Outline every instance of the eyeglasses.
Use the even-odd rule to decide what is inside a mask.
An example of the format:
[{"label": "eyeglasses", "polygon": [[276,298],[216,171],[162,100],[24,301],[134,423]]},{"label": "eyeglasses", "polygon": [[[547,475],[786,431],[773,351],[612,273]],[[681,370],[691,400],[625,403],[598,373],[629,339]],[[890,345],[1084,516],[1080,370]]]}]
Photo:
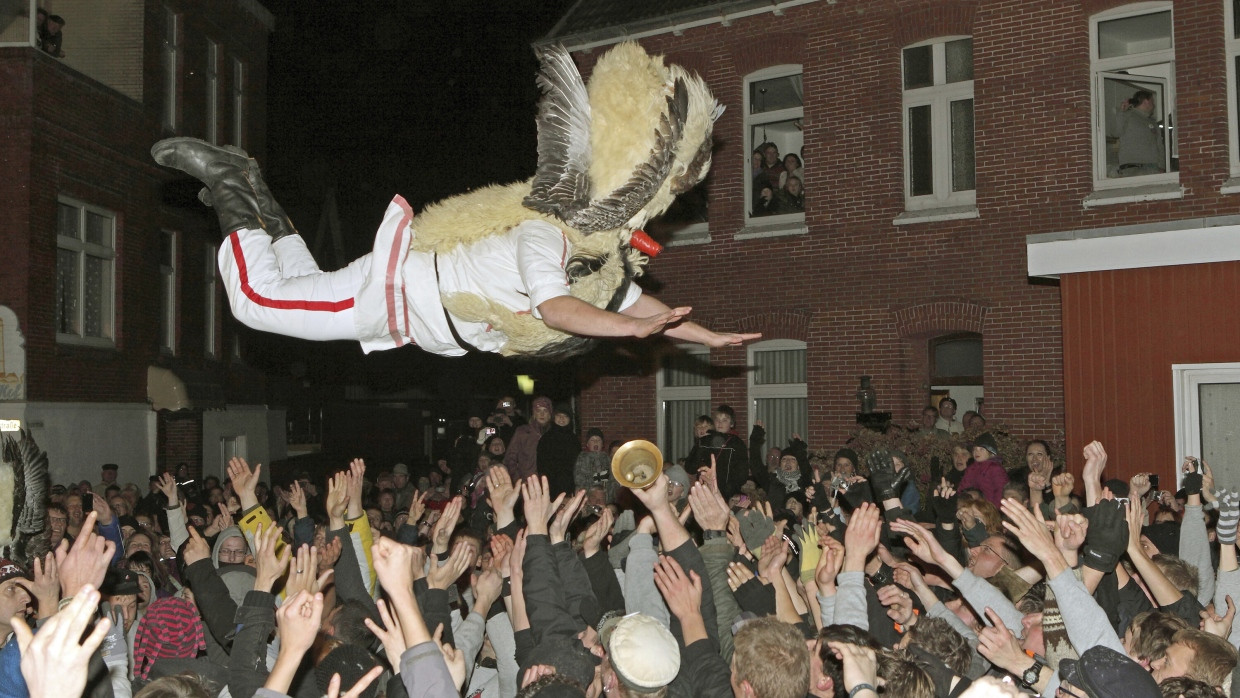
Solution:
[{"label": "eyeglasses", "polygon": [[229,560],[243,560],[247,554],[245,550],[235,550],[219,549],[218,557],[222,560],[226,558]]}]

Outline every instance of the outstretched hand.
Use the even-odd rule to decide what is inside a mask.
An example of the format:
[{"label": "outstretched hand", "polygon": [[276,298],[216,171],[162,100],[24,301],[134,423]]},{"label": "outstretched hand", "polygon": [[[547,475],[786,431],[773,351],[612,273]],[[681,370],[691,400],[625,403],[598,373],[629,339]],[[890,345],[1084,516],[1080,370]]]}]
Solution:
[{"label": "outstretched hand", "polygon": [[642,338],[662,332],[667,326],[677,324],[690,314],[692,307],[682,306],[666,310],[650,316],[629,318],[632,324],[631,337]]}]

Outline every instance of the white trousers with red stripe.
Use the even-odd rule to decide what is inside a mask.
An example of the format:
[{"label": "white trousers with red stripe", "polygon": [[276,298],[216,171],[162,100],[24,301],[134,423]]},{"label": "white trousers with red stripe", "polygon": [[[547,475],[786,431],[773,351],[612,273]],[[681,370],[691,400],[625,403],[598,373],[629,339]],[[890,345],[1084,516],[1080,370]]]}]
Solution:
[{"label": "white trousers with red stripe", "polygon": [[219,251],[218,261],[232,310],[237,319],[251,328],[303,339],[321,341],[359,338],[355,318],[355,299],[371,268],[371,255],[365,255],[344,268],[333,272],[324,272],[320,270],[300,235],[290,235],[273,244],[270,236],[262,230],[241,229],[228,236]]}]

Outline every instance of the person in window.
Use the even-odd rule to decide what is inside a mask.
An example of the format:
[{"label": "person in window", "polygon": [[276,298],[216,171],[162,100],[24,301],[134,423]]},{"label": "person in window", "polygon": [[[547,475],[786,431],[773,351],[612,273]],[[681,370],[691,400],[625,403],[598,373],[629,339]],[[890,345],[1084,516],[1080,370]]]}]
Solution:
[{"label": "person in window", "polygon": [[792,176],[787,179],[787,185],[776,193],[773,198],[773,203],[770,210],[774,214],[804,213],[804,196],[802,180],[798,177]]},{"label": "person in window", "polygon": [[47,17],[46,27],[46,31],[42,40],[42,47],[44,51],[53,56],[62,59],[65,55],[62,49],[62,45],[63,35],[61,29],[65,25],[65,21],[60,15],[51,15]]},{"label": "person in window", "polygon": [[781,189],[786,188],[789,178],[794,177],[798,178],[801,182],[803,187],[804,178],[802,161],[799,156],[794,153],[788,153],[783,160],[783,170],[780,174],[779,184]]},{"label": "person in window", "polygon": [[1163,163],[1164,146],[1158,118],[1154,114],[1153,94],[1146,90],[1137,90],[1131,98],[1121,103],[1118,132],[1118,158],[1120,163],[1118,173],[1120,177],[1128,177],[1162,173],[1165,169]]},{"label": "person in window", "polygon": [[761,175],[755,182],[756,198],[752,216],[756,217],[774,215],[777,211],[776,203],[775,188],[766,183]]},{"label": "person in window", "polygon": [[762,147],[764,160],[763,165],[769,184],[773,190],[777,191],[780,187],[780,175],[784,172],[784,168],[780,158],[779,148],[773,142],[767,142]]}]

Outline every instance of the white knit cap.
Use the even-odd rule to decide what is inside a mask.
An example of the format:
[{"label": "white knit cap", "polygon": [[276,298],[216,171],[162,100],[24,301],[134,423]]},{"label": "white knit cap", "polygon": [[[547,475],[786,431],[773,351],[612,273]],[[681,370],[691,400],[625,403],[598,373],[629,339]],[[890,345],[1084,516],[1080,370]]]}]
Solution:
[{"label": "white knit cap", "polygon": [[611,630],[607,645],[611,664],[619,679],[628,687],[638,692],[651,692],[669,684],[678,674],[681,660],[679,647],[675,638],[667,628],[653,617],[635,612],[622,618]]}]

